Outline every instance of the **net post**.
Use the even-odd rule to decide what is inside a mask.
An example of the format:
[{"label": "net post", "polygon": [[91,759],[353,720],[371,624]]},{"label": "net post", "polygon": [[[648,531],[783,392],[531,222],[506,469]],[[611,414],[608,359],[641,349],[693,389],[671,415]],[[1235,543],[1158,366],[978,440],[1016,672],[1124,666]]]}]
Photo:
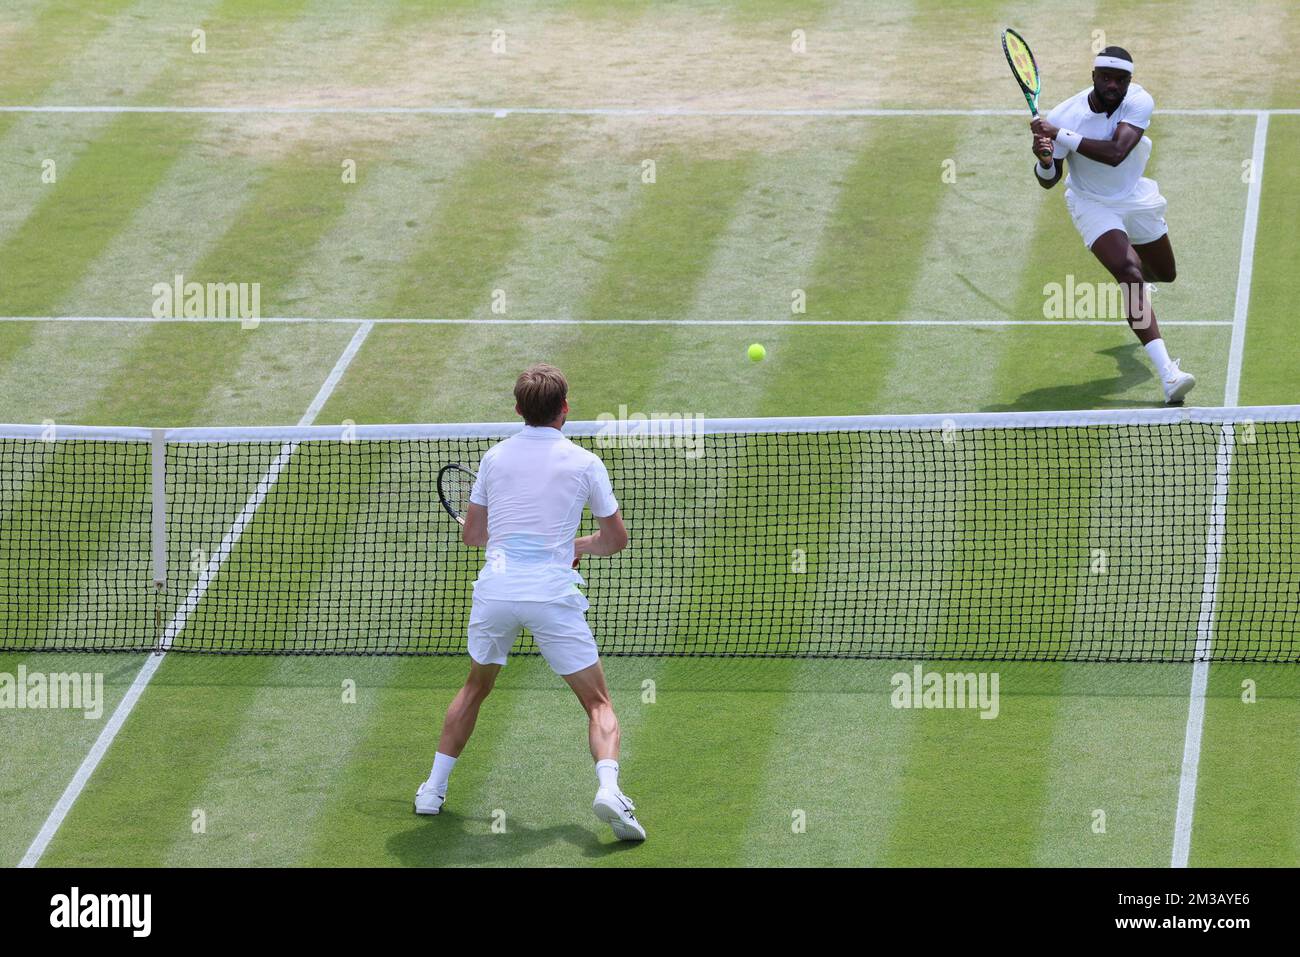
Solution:
[{"label": "net post", "polygon": [[162,609],[161,600],[166,580],[166,513],[166,429],[151,429],[152,503],[151,529],[153,580],[156,595],[155,606],[155,626],[161,634],[162,620]]}]

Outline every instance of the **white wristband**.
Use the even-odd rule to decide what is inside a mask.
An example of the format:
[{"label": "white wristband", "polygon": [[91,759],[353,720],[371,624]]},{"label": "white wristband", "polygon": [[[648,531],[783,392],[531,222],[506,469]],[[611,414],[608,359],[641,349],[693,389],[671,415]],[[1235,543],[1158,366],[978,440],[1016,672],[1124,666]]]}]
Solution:
[{"label": "white wristband", "polygon": [[1056,141],[1067,147],[1072,153],[1077,150],[1083,138],[1081,135],[1073,131],[1065,129],[1059,129],[1057,134]]},{"label": "white wristband", "polygon": [[1046,180],[1054,178],[1056,174],[1056,164],[1054,159],[1052,164],[1046,168],[1039,162],[1034,163],[1035,171],[1039,178]]}]

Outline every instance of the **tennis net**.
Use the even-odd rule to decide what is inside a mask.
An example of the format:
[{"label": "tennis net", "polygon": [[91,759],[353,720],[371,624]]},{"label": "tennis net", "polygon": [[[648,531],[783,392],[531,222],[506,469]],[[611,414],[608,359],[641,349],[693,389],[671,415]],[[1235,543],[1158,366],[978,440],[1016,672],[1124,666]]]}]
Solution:
[{"label": "tennis net", "polygon": [[[1250,408],[745,420],[672,419],[569,423],[564,433],[605,460],[632,539],[624,554],[583,560],[591,623],[603,653],[988,660],[1300,662],[1300,406]],[[463,654],[472,583],[485,553],[460,544],[458,527],[439,507],[435,478],[441,466],[458,461],[475,469],[482,453],[520,426],[495,424],[166,430],[0,425],[0,651],[172,651],[291,654]],[[517,651],[536,650],[526,636]]]}]

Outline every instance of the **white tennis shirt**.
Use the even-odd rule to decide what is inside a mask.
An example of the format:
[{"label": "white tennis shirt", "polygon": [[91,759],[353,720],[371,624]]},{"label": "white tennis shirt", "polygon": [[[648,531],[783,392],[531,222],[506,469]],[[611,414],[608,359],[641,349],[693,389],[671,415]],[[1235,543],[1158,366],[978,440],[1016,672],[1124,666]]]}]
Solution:
[{"label": "white tennis shirt", "polygon": [[521,601],[549,601],[571,593],[586,581],[572,566],[575,538],[585,506],[589,505],[595,517],[608,517],[619,509],[606,467],[597,455],[571,442],[556,428],[525,426],[521,432],[493,446],[483,455],[469,501],[488,508],[488,539],[485,564],[474,585],[475,597]]},{"label": "white tennis shirt", "polygon": [[[1055,107],[1047,116],[1048,121],[1055,125],[1075,132],[1088,139],[1111,140],[1119,123],[1127,123],[1144,130],[1150,125],[1154,104],[1153,97],[1137,83],[1130,83],[1126,96],[1112,115],[1093,112],[1087,100],[1092,87],[1086,88]],[[1118,166],[1112,167],[1070,151],[1057,140],[1053,155],[1059,160],[1069,156],[1066,186],[1097,199],[1119,199],[1131,193],[1143,175],[1152,147],[1150,139],[1145,135]]]}]

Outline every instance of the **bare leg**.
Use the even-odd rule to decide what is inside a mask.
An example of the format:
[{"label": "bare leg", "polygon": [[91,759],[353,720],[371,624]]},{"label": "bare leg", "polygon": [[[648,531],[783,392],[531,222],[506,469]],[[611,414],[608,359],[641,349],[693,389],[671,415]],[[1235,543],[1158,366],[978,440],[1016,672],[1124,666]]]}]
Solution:
[{"label": "bare leg", "polygon": [[439,740],[438,751],[451,757],[459,757],[474,729],[481,704],[491,691],[501,666],[480,664],[471,660],[470,674],[448,709]]},{"label": "bare leg", "polygon": [[640,841],[646,838],[645,828],[636,819],[632,802],[622,793],[617,781],[620,734],[618,720],[612,706],[601,662],[597,661],[593,666],[563,677],[577,696],[589,717],[589,742],[592,756],[595,760],[599,787],[592,809],[597,817],[612,827],[614,835],[620,840]]},{"label": "bare leg", "polygon": [[591,666],[563,677],[578,698],[589,718],[589,743],[593,758],[597,761],[618,759],[621,737],[618,719],[613,709],[601,662],[597,662]]},{"label": "bare leg", "polygon": [[[1145,290],[1144,262],[1124,232],[1117,229],[1106,232],[1093,243],[1091,251],[1121,286],[1126,319],[1141,343],[1145,344],[1161,337],[1155,316]],[[1159,242],[1146,245],[1154,246]]]},{"label": "bare leg", "polygon": [[1176,278],[1176,264],[1168,233],[1153,242],[1144,244],[1136,244],[1132,247],[1139,255],[1143,269],[1144,277],[1150,282],[1173,283]]}]

